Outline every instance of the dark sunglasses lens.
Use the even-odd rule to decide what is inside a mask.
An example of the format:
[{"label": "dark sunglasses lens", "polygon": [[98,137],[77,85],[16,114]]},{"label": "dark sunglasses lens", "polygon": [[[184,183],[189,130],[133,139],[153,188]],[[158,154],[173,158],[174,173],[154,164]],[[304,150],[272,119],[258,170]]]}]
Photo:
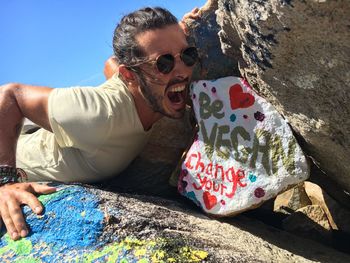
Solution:
[{"label": "dark sunglasses lens", "polygon": [[182,52],[181,57],[182,61],[184,62],[186,66],[191,66],[196,65],[194,64],[198,61],[198,57],[199,58],[197,49],[194,47],[190,47],[188,48],[187,48]]},{"label": "dark sunglasses lens", "polygon": [[174,57],[170,54],[167,54],[159,56],[156,62],[157,67],[158,71],[164,74],[167,74],[171,72],[174,67]]}]

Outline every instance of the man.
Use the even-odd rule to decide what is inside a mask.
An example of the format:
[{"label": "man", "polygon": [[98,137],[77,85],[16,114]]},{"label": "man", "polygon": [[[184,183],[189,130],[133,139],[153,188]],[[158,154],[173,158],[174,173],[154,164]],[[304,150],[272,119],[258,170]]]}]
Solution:
[{"label": "man", "polygon": [[[104,179],[121,171],[135,158],[147,141],[152,125],[162,117],[179,118],[183,116],[186,102],[187,90],[193,68],[198,58],[197,49],[188,45],[183,31],[176,18],[167,10],[160,8],[145,8],[124,16],[114,32],[113,45],[119,78],[116,74],[98,88],[77,87],[68,89],[55,89],[19,84],[10,84],[2,86],[0,91],[0,178],[0,214],[10,236],[14,240],[25,237],[28,233],[20,207],[23,204],[29,205],[36,214],[42,212],[42,206],[34,194],[51,193],[55,188],[36,183],[19,183],[18,178],[26,172],[30,181],[42,181],[52,180],[64,182],[76,181],[91,182]],[[24,116],[43,128],[31,134],[19,136],[22,121]]]}]

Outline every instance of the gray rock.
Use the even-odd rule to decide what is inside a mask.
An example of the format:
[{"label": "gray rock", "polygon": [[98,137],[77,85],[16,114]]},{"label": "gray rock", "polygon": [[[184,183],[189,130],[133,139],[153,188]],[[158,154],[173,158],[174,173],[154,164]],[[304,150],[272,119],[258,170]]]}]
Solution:
[{"label": "gray rock", "polygon": [[301,208],[312,204],[312,203],[306,193],[304,187],[304,183],[301,183],[296,186],[280,194],[275,198],[274,205],[274,211],[289,214],[294,212]]},{"label": "gray rock", "polygon": [[[221,52],[221,45],[218,33],[220,28],[217,22],[215,11],[217,7],[217,1],[209,0],[205,6],[201,10],[201,15],[200,19],[193,20],[188,18],[185,22],[188,28],[188,40],[190,44],[194,44],[199,50],[200,57],[201,59],[199,65],[194,72],[193,80],[214,79],[231,75],[238,76],[240,75],[238,68],[237,62]],[[239,51],[234,53],[238,55]]]},{"label": "gray rock", "polygon": [[333,199],[323,190],[315,184],[309,182],[305,182],[305,191],[307,195],[311,201],[313,205],[319,205],[323,209],[327,216],[329,222],[333,230],[338,230],[343,231],[350,234],[350,210],[343,207]]},{"label": "gray rock", "polygon": [[194,28],[198,34],[197,39],[203,39],[201,48],[208,57],[204,57],[203,66],[208,65],[208,78],[216,78],[231,73],[221,69],[221,65],[228,65],[227,58],[239,64],[241,74],[246,77],[255,90],[275,106],[277,110],[287,118],[298,135],[302,138],[304,150],[328,176],[336,181],[344,189],[350,192],[350,164],[349,160],[350,150],[350,94],[350,25],[349,21],[350,13],[350,2],[346,0],[333,1],[329,0],[319,1],[272,1],[260,0],[250,1],[228,0],[211,1],[211,9],[204,11],[206,15],[201,21],[203,27],[208,18],[216,12],[217,19],[220,29],[217,33],[220,39],[220,46],[225,57],[212,55],[220,52],[216,49],[218,45],[212,45],[211,39],[214,32],[207,33],[202,29]]},{"label": "gray rock", "polygon": [[152,262],[312,262],[316,261],[329,262],[346,262],[350,261],[350,256],[336,251],[309,240],[302,239],[287,233],[265,225],[242,215],[231,219],[223,220],[211,219],[182,202],[137,195],[133,196],[116,194],[95,189],[67,185],[60,192],[50,195],[39,197],[45,205],[45,214],[36,217],[27,207],[24,209],[31,232],[27,238],[14,242],[4,235],[0,240],[0,262],[9,262],[21,261],[30,262]]},{"label": "gray rock", "polygon": [[322,242],[323,244],[332,245],[332,235],[331,226],[329,222],[326,214],[321,206],[315,205],[309,205],[299,209],[288,217],[283,221],[283,227],[286,231],[297,234],[299,236],[301,236]]}]

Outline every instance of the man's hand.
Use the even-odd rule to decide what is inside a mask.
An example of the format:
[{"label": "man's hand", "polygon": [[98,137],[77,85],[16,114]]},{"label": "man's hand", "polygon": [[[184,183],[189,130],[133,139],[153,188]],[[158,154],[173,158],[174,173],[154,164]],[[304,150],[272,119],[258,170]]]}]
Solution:
[{"label": "man's hand", "polygon": [[195,20],[201,17],[201,13],[199,8],[195,7],[191,12],[185,14],[182,19],[179,23],[180,26],[183,30],[186,36],[187,34],[188,36],[188,31],[187,26],[185,21],[188,19],[192,19]]},{"label": "man's hand", "polygon": [[7,184],[0,187],[0,229],[2,224],[1,217],[7,229],[9,236],[14,240],[24,237],[28,234],[28,230],[26,226],[22,211],[20,205],[28,205],[32,209],[34,213],[39,214],[43,211],[43,206],[34,194],[47,194],[55,192],[56,188],[48,186],[43,184],[35,183],[15,183],[11,184]]},{"label": "man's hand", "polygon": [[187,13],[183,16],[182,21],[186,20],[190,18],[191,19],[196,19],[200,17],[201,13],[200,14],[200,9],[197,7],[195,7],[195,8],[190,11],[192,12]]}]

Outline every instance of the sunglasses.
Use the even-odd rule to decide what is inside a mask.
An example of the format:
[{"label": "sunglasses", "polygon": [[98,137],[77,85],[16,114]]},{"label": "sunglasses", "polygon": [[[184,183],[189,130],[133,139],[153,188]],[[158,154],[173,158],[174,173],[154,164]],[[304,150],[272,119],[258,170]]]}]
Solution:
[{"label": "sunglasses", "polygon": [[194,66],[197,62],[199,58],[198,52],[196,47],[187,47],[178,54],[177,55],[173,56],[172,54],[166,54],[160,55],[153,61],[150,62],[154,64],[155,64],[158,71],[163,74],[168,74],[174,69],[175,65],[175,56],[179,55],[181,60],[186,66],[190,67]]}]

